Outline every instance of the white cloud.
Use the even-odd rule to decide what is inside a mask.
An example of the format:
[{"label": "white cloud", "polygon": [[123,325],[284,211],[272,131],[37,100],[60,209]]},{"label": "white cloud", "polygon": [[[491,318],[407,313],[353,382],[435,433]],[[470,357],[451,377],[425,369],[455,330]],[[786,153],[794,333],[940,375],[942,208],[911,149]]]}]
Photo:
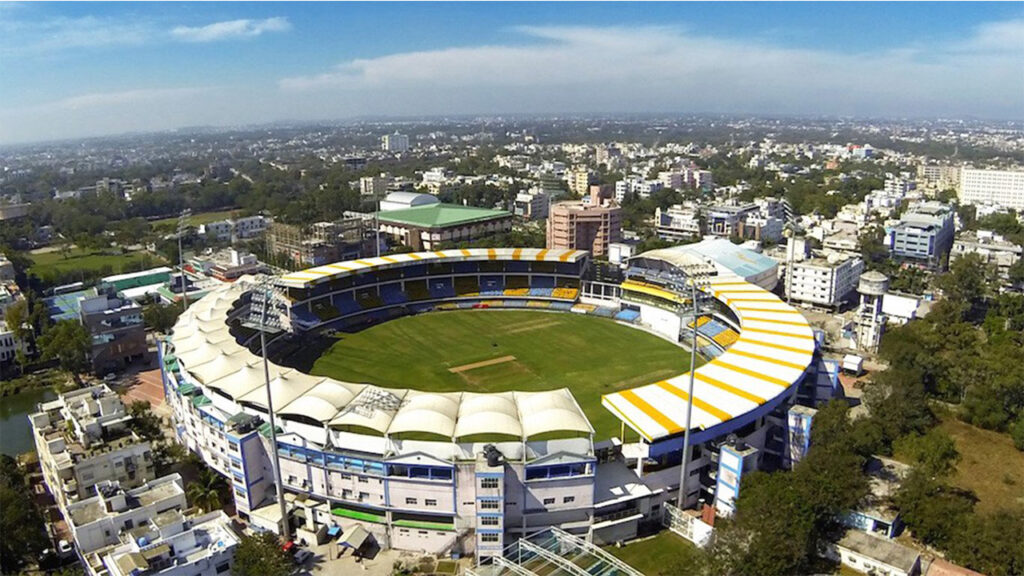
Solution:
[{"label": "white cloud", "polygon": [[1024,107],[1024,62],[1019,21],[982,26],[962,42],[876,51],[838,47],[834,50],[793,49],[761,40],[721,39],[667,27],[527,27],[518,29],[525,37],[525,43],[419,51],[346,61],[319,74],[283,78],[278,85],[288,94],[320,95],[345,104],[356,113],[421,114],[431,113],[653,111],[746,112],[876,115],[907,115],[956,114],[984,116],[1018,114]]},{"label": "white cloud", "polygon": [[149,24],[125,22],[88,16],[76,18],[68,18],[62,17],[42,20],[28,19],[0,18],[0,54],[33,54],[48,53],[74,49],[124,45],[137,45],[147,41],[153,32]]},{"label": "white cloud", "polygon": [[251,37],[256,37],[268,32],[283,32],[291,29],[291,23],[284,17],[274,17],[260,20],[242,19],[218,22],[199,27],[181,26],[176,27],[171,30],[171,36],[176,39],[188,42],[210,42],[231,39]]},{"label": "white cloud", "polygon": [[210,88],[172,88],[142,89],[108,92],[100,92],[77,95],[39,106],[44,109],[81,110],[91,108],[99,108],[113,106],[132,106],[155,101],[168,101],[197,95],[209,91]]}]

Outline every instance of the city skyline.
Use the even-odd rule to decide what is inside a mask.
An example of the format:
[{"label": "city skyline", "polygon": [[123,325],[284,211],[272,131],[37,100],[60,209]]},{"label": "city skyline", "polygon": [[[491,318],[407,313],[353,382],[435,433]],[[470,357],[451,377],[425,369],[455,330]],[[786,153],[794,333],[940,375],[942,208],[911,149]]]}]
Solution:
[{"label": "city skyline", "polygon": [[702,4],[459,4],[372,5],[360,4],[29,4],[0,4],[0,74],[9,80],[0,87],[0,145],[202,126],[252,125],[280,121],[330,121],[362,116],[541,114],[698,113],[1019,119],[1024,104],[1024,10],[1016,4]]}]

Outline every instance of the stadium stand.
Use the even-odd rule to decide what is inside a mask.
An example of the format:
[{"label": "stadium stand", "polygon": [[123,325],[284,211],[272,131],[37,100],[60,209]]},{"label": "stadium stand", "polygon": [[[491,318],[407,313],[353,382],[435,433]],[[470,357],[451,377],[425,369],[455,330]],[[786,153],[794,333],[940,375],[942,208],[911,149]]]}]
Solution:
[{"label": "stadium stand", "polygon": [[331,306],[329,302],[325,300],[320,300],[312,303],[312,308],[313,312],[320,321],[325,322],[329,321],[340,316],[339,312],[335,307]]},{"label": "stadium stand", "polygon": [[454,297],[456,292],[451,279],[449,278],[442,278],[438,279],[430,279],[428,286],[431,297],[436,298],[449,298]]},{"label": "stadium stand", "polygon": [[385,305],[397,305],[407,302],[409,298],[402,289],[400,283],[392,283],[390,284],[385,284],[380,286],[380,295],[381,299]]},{"label": "stadium stand", "polygon": [[579,294],[579,290],[575,288],[556,288],[552,290],[551,296],[555,298],[563,299],[568,300],[575,300]]},{"label": "stadium stand", "polygon": [[499,296],[504,294],[504,282],[502,276],[488,276],[480,276],[480,295],[485,296]]},{"label": "stadium stand", "polygon": [[358,303],[364,310],[368,310],[381,307],[383,303],[379,296],[371,290],[361,290],[356,292],[356,300]]},{"label": "stadium stand", "polygon": [[405,291],[410,301],[416,301],[429,299],[431,298],[431,294],[427,286],[427,282],[423,280],[416,281],[407,281],[405,284]]},{"label": "stadium stand", "polygon": [[480,291],[480,286],[476,277],[457,277],[455,280],[455,292],[457,296],[466,297],[478,296]]}]

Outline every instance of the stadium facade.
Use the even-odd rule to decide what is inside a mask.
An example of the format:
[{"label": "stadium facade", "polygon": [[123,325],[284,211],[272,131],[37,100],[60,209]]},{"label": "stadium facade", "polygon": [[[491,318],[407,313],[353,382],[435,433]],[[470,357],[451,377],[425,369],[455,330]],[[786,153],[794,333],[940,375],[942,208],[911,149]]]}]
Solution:
[{"label": "stadium facade", "polygon": [[[347,530],[357,525],[369,531],[381,546],[434,553],[476,554],[481,560],[502,555],[513,538],[553,527],[598,544],[630,538],[642,523],[659,520],[663,503],[674,500],[679,486],[689,373],[604,396],[601,403],[622,421],[621,439],[599,439],[570,391],[482,393],[439,393],[383,387],[309,375],[286,365],[290,356],[326,330],[354,330],[403,315],[469,308],[511,308],[594,314],[670,336],[674,340],[697,329],[700,355],[709,360],[696,370],[685,503],[704,503],[728,514],[744,473],[755,467],[787,467],[805,451],[812,410],[797,405],[798,396],[807,403],[822,395],[815,337],[803,316],[767,291],[692,255],[659,251],[634,257],[620,285],[595,290],[588,283],[589,253],[575,250],[469,249],[392,255],[321,266],[257,284],[249,277],[207,295],[184,313],[160,349],[165,385],[179,440],[232,482],[238,514],[256,524],[276,528],[274,466],[279,465],[291,525],[313,535],[335,525]],[[278,455],[273,459],[259,331],[268,339],[270,391],[277,423]],[[695,318],[686,282],[700,272],[701,315]],[[662,319],[660,330],[650,326],[650,318]],[[271,319],[255,321],[265,309]]]}]

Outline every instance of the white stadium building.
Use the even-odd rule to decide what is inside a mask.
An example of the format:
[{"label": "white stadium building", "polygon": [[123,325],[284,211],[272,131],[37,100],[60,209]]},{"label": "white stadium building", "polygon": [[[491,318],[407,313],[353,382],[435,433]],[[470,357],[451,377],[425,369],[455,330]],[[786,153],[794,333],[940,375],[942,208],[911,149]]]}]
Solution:
[{"label": "white stadium building", "polygon": [[[588,279],[589,253],[574,250],[470,249],[393,255],[322,266],[257,283],[250,276],[208,294],[185,312],[160,348],[166,392],[180,441],[232,482],[238,514],[255,526],[281,530],[273,471],[279,466],[289,526],[312,539],[328,531],[364,529],[383,547],[446,554],[474,555],[483,562],[502,556],[517,538],[549,528],[585,543],[604,544],[634,537],[642,523],[660,521],[666,502],[674,502],[679,488],[689,373],[604,396],[601,403],[623,422],[620,439],[595,439],[593,429],[571,391],[480,393],[439,393],[383,387],[309,375],[286,365],[288,356],[325,330],[352,330],[407,314],[466,308],[516,308],[595,314],[689,342],[695,328],[703,364],[696,370],[685,498],[687,506],[703,504],[728,515],[744,473],[755,467],[786,467],[807,449],[812,411],[804,407],[830,395],[836,381],[816,353],[816,338],[803,316],[770,292],[695,257],[659,251],[634,257],[620,285],[596,291]],[[269,393],[277,426],[277,455],[271,448],[267,390],[259,344],[261,332],[268,342]],[[700,272],[701,315],[695,318],[687,284]],[[265,308],[270,319],[255,322]]]}]

